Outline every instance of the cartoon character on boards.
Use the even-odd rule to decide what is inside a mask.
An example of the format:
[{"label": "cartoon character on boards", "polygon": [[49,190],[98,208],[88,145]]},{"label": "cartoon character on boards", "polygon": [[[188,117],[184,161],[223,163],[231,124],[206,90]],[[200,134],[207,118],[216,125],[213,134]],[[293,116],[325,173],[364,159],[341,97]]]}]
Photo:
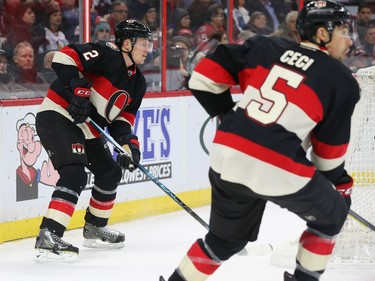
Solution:
[{"label": "cartoon character on boards", "polygon": [[35,119],[35,115],[32,113],[27,113],[24,118],[18,120],[16,126],[17,132],[17,150],[19,151],[20,159],[20,165],[16,171],[17,176],[16,187],[16,201],[24,201],[38,198],[38,182],[51,186],[55,186],[59,176],[58,172],[54,169],[49,157],[48,160],[43,162],[40,170],[35,169],[34,166],[42,151],[42,146],[39,140],[36,140]]}]

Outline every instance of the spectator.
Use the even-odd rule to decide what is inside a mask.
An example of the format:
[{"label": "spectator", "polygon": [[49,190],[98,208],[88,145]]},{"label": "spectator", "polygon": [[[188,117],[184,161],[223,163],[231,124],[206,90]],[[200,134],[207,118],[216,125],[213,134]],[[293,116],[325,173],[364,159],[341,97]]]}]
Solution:
[{"label": "spectator", "polygon": [[45,47],[46,52],[47,51],[52,50],[58,50],[65,46],[69,44],[68,40],[66,38],[65,34],[61,31],[62,25],[62,15],[60,9],[52,9],[46,12],[46,16],[44,20],[44,27],[46,34],[46,38],[48,42],[48,43]]},{"label": "spectator", "polygon": [[[176,9],[182,9],[186,10],[186,0],[166,0],[166,4],[167,22],[167,26],[169,26],[173,25],[174,21],[173,15],[174,15]],[[154,2],[155,5],[160,6],[159,1],[159,0]]]},{"label": "spectator", "polygon": [[361,3],[363,4],[358,5],[357,15],[357,19],[355,22],[355,27],[358,34],[358,37],[361,45],[365,43],[364,37],[365,37],[367,27],[371,24],[374,24],[374,21],[371,20],[372,10],[371,12],[371,7],[370,5],[366,3]]},{"label": "spectator", "polygon": [[29,42],[32,46],[35,54],[42,53],[45,46],[48,42],[46,39],[45,29],[40,25],[35,25],[35,14],[31,3],[24,2],[18,9],[15,14],[14,22],[12,28],[12,32],[8,35],[5,50],[8,54],[8,57],[12,57],[15,46],[19,43],[25,41]]},{"label": "spectator", "polygon": [[160,45],[159,43],[160,35],[160,30],[159,19],[157,14],[157,10],[155,6],[156,5],[148,5],[144,8],[145,12],[145,13],[140,21],[141,22],[150,28],[151,32],[152,32],[153,46],[156,49],[158,49]]},{"label": "spectator", "polygon": [[[128,1],[129,13],[129,18],[131,19],[135,19],[140,21],[143,17],[151,5],[152,6],[156,6],[156,5],[159,0],[130,0]],[[158,8],[160,5],[161,4],[158,4]]]},{"label": "spectator", "polygon": [[14,52],[12,74],[16,83],[20,84],[41,83],[45,82],[39,72],[37,72],[34,61],[35,59],[34,52],[33,48],[29,42],[24,41],[16,45]]},{"label": "spectator", "polygon": [[96,19],[95,24],[95,29],[94,40],[95,42],[102,41],[110,41],[110,26],[108,22],[102,17],[98,16]]},{"label": "spectator", "polygon": [[246,1],[244,0],[235,0],[234,3],[233,13],[233,17],[235,24],[236,30],[237,28],[237,33],[238,33],[244,30],[250,19],[249,12],[246,8],[245,5]]},{"label": "spectator", "polygon": [[97,4],[94,7],[100,17],[101,15],[102,17],[106,15],[110,12],[110,8],[111,6],[110,2],[109,2],[105,0],[99,0]]},{"label": "spectator", "polygon": [[21,4],[21,0],[4,0],[3,2],[2,0],[3,6],[1,11],[0,20],[0,27],[1,45],[3,44],[11,30],[14,20],[15,14]]},{"label": "spectator", "polygon": [[79,41],[79,12],[78,5],[76,0],[62,0],[63,2],[61,9],[62,17],[62,30],[64,30],[65,36],[69,43],[78,43]]},{"label": "spectator", "polygon": [[55,0],[32,0],[33,5],[33,9],[35,13],[36,21],[35,19],[35,24],[41,24],[41,26],[44,22],[44,20],[47,15],[48,11],[55,10],[60,10],[60,6],[58,2]]},{"label": "spectator", "polygon": [[42,74],[38,72],[35,66],[34,60],[35,60],[34,52],[33,48],[29,42],[24,41],[17,44],[14,50],[13,65],[12,63],[11,74],[13,78],[12,90],[18,98],[27,98],[42,97],[45,93],[48,88],[48,85],[44,79]]},{"label": "spectator", "polygon": [[193,0],[193,1],[187,9],[189,13],[191,21],[191,30],[194,32],[201,26],[204,24],[207,19],[207,11],[210,6],[216,3],[214,0]]},{"label": "spectator", "polygon": [[[8,62],[7,58],[6,53],[3,49],[0,49],[0,84],[1,86],[9,84],[12,78],[11,77],[8,73]],[[4,87],[0,87],[1,91],[5,90],[4,89]],[[1,97],[3,96],[1,93]]]},{"label": "spectator", "polygon": [[170,28],[168,32],[171,37],[172,38],[179,35],[180,30],[184,29],[185,31],[189,29],[192,34],[190,27],[191,20],[188,11],[182,8],[176,8],[173,13],[172,16],[172,22],[170,26]]},{"label": "spectator", "polygon": [[187,38],[191,41],[192,46],[194,47],[194,42],[193,31],[192,33],[191,29],[186,29],[184,28],[179,30],[177,36],[183,36]]},{"label": "spectator", "polygon": [[300,42],[300,37],[298,31],[296,27],[296,23],[298,15],[298,11],[292,11],[287,14],[287,15],[284,23],[280,25],[278,30],[271,35],[278,36],[282,36],[287,38],[298,43]]},{"label": "spectator", "polygon": [[187,89],[187,82],[190,76],[189,74],[188,67],[189,56],[192,46],[191,41],[187,38],[183,36],[177,36],[172,39],[172,47],[168,48],[167,59],[167,83],[166,88],[168,91]]},{"label": "spectator", "polygon": [[122,1],[114,1],[111,6],[110,13],[110,14],[104,17],[108,22],[110,26],[111,30],[110,41],[114,42],[115,36],[114,31],[117,24],[128,19],[129,8],[127,3]]},{"label": "spectator", "polygon": [[43,66],[40,72],[41,72],[42,75],[45,81],[49,84],[51,84],[57,77],[56,73],[55,72],[52,68],[52,61],[55,54],[57,50],[50,50],[45,53],[43,60]]},{"label": "spectator", "polygon": [[248,30],[256,34],[269,35],[270,35],[272,31],[267,24],[267,20],[266,16],[263,12],[257,11],[256,11],[251,14],[250,20],[246,28]]},{"label": "spectator", "polygon": [[373,26],[369,26],[366,30],[366,32],[364,38],[363,49],[368,58],[369,58],[373,61],[375,58],[375,25]]},{"label": "spectator", "polygon": [[257,11],[262,12],[266,16],[268,28],[271,30],[271,33],[277,30],[280,24],[285,21],[286,16],[289,11],[287,6],[284,0],[252,0],[246,2],[246,7],[251,13]]},{"label": "spectator", "polygon": [[218,32],[226,33],[225,32],[224,26],[225,20],[224,11],[222,6],[219,4],[214,4],[209,7],[207,12],[209,17],[207,22],[201,26],[196,30],[194,40],[195,46],[198,46],[202,44],[205,44],[212,35]]}]

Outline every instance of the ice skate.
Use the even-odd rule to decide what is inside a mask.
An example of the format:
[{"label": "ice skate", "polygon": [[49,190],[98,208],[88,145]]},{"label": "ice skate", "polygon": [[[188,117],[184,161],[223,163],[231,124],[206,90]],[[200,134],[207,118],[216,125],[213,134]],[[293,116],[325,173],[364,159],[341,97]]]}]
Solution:
[{"label": "ice skate", "polygon": [[287,272],[284,272],[284,281],[297,281],[296,277],[293,277],[295,276]]},{"label": "ice skate", "polygon": [[119,231],[106,227],[98,227],[91,224],[86,223],[83,229],[83,235],[84,237],[83,246],[90,248],[114,249],[116,249],[124,247],[125,235]]},{"label": "ice skate", "polygon": [[35,251],[35,255],[34,259],[36,262],[59,261],[73,261],[77,260],[79,252],[78,248],[64,241],[58,236],[52,232],[47,229],[41,229],[37,238],[36,237]]}]

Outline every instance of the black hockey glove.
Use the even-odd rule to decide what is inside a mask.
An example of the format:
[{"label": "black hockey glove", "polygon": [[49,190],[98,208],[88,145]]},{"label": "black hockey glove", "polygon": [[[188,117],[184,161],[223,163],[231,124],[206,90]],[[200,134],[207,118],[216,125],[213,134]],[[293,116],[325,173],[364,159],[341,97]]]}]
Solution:
[{"label": "black hockey glove", "polygon": [[67,110],[74,120],[74,124],[82,123],[89,117],[91,105],[90,104],[91,89],[92,83],[86,78],[76,78],[71,81],[71,87],[74,94],[67,109]]},{"label": "black hockey glove", "polygon": [[127,154],[123,153],[122,151],[118,151],[119,153],[117,157],[117,162],[122,168],[127,169],[131,172],[133,172],[137,167],[140,161],[140,155],[139,144],[137,136],[131,134],[129,135],[120,137],[119,139],[119,143],[122,143],[122,147],[126,152]]}]

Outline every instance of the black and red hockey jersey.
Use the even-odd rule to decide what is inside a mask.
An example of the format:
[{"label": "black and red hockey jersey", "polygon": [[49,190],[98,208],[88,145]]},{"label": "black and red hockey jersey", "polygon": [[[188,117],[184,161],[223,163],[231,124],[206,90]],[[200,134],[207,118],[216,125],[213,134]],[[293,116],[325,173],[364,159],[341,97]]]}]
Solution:
[{"label": "black and red hockey jersey", "polygon": [[[307,184],[317,169],[321,172],[335,185],[352,185],[352,180],[344,168],[345,156],[350,137],[351,116],[359,97],[359,85],[348,69],[340,62],[332,58],[324,51],[318,49],[312,45],[294,43],[280,38],[255,36],[241,45],[219,45],[216,50],[197,65],[188,84],[194,95],[211,116],[224,115],[215,136],[210,152],[210,165],[213,170],[221,174],[221,178],[228,181],[243,184],[259,194],[277,196],[295,193]],[[243,94],[240,100],[234,105],[228,86],[239,84]],[[311,146],[311,160],[306,153]]]},{"label": "black and red hockey jersey", "polygon": [[[94,121],[102,127],[108,126],[108,130],[114,138],[129,134],[135,121],[135,116],[140,106],[146,90],[146,84],[144,76],[135,65],[127,69],[122,53],[115,44],[109,42],[105,43],[91,43],[70,45],[63,48],[55,54],[52,66],[58,77],[51,85],[48,91],[47,96],[40,107],[39,111],[50,110],[54,110],[72,120],[66,109],[73,94],[70,87],[70,82],[73,78],[84,77],[88,78],[92,83],[90,100],[92,105],[90,116]],[[87,123],[78,124],[85,134],[86,138],[93,138],[99,135],[96,129]]]}]

